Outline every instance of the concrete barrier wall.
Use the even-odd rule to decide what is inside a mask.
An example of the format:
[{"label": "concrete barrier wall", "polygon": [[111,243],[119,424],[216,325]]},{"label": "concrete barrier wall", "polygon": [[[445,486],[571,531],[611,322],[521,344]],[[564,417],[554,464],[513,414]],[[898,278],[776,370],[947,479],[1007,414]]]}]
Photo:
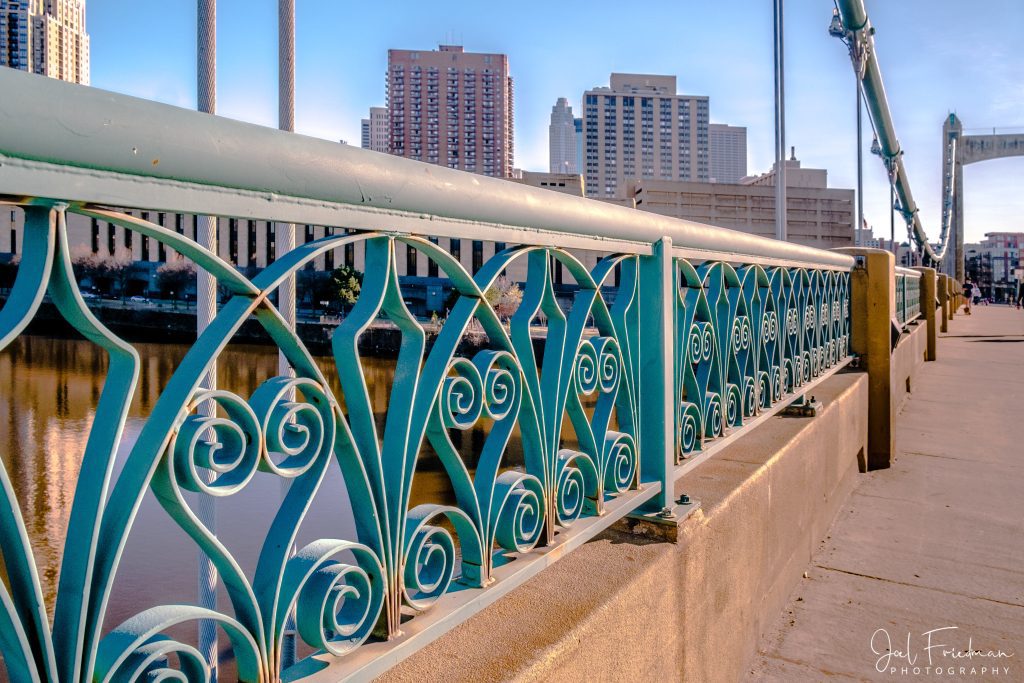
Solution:
[{"label": "concrete barrier wall", "polygon": [[702,501],[702,507],[682,522],[678,544],[657,542],[617,530],[607,532],[397,666],[378,680],[455,683],[462,681],[734,681],[747,669],[761,634],[777,616],[839,508],[855,484],[858,462],[866,453],[868,382],[864,373],[844,373],[833,376],[814,390],[824,407],[816,418],[776,417],[737,440],[682,478],[676,489]]},{"label": "concrete barrier wall", "polygon": [[890,381],[891,403],[894,419],[913,389],[917,375],[925,363],[927,356],[927,326],[923,323],[909,326],[909,332],[904,334],[893,351],[890,367],[891,383]]}]

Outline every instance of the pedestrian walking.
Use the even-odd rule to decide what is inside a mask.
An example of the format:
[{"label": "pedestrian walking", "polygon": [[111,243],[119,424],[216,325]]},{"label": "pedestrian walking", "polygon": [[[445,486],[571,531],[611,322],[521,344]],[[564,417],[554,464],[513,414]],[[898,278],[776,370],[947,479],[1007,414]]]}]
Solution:
[{"label": "pedestrian walking", "polygon": [[967,279],[963,284],[964,311],[965,315],[971,315],[971,309],[973,293],[975,287],[971,280]]}]

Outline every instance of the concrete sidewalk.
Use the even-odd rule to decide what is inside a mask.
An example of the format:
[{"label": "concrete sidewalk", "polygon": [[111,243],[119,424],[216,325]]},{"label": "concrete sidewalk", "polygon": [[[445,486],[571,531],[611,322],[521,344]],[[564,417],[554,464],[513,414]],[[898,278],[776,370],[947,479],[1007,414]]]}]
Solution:
[{"label": "concrete sidewalk", "polygon": [[[938,361],[926,365],[897,421],[896,441],[899,457],[893,468],[862,475],[858,486],[838,516],[780,618],[764,636],[747,678],[752,681],[837,680],[903,681],[968,680],[1024,681],[1024,311],[993,306],[975,308],[972,317],[958,315],[938,344]],[[1013,656],[953,656],[972,649],[986,655],[1002,653]]]}]

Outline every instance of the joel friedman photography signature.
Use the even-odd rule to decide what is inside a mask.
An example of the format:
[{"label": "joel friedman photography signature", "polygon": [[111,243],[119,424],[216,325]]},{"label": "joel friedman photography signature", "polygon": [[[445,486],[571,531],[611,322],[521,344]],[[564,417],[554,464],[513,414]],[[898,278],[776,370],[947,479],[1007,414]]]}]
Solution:
[{"label": "joel friedman photography signature", "polygon": [[1014,653],[974,647],[973,637],[966,637],[966,648],[955,643],[963,643],[963,638],[952,632],[960,630],[958,626],[946,626],[925,631],[915,638],[908,630],[905,641],[894,641],[886,629],[880,628],[873,633],[871,639],[871,650],[877,656],[876,669],[879,673],[925,675],[963,675],[1009,674],[1010,668],[1004,660],[1014,657]]}]

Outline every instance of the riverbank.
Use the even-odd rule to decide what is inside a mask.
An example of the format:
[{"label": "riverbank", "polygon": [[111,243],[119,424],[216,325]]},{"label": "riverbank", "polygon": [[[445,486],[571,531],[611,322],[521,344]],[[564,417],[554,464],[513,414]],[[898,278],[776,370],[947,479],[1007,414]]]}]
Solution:
[{"label": "riverbank", "polygon": [[[90,300],[90,311],[117,335],[130,342],[190,344],[196,340],[196,313],[182,304],[175,306],[168,302],[148,303]],[[367,355],[389,358],[397,356],[402,337],[396,325],[387,320],[375,320],[361,337],[359,344],[360,352]],[[317,318],[299,317],[295,332],[313,355],[330,355],[333,333],[339,323],[336,317],[327,322]],[[47,300],[42,303],[37,314],[27,329],[26,333],[64,339],[82,338],[60,314],[53,303]],[[275,345],[267,332],[253,316],[241,325],[233,338],[235,342],[270,346]],[[425,321],[428,347],[437,336],[439,326]],[[466,342],[466,351],[472,353],[479,345],[471,339]]]}]

